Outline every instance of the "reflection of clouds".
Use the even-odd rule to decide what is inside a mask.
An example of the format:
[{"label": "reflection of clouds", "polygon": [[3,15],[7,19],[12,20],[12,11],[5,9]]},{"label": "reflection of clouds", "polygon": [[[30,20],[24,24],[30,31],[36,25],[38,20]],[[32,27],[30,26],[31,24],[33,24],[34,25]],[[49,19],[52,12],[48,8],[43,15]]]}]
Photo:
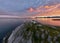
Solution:
[{"label": "reflection of clouds", "polygon": [[49,25],[60,26],[60,21],[56,21],[52,20],[54,18],[39,18],[41,19],[37,19],[40,23]]}]

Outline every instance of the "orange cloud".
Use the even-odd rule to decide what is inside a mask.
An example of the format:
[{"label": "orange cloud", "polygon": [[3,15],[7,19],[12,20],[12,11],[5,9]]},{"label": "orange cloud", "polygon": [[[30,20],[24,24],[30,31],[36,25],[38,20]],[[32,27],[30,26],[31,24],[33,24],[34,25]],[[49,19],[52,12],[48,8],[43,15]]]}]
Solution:
[{"label": "orange cloud", "polygon": [[46,10],[47,9],[51,8],[51,6],[45,6]]},{"label": "orange cloud", "polygon": [[48,5],[44,6],[40,6],[36,8],[30,8],[26,11],[33,13],[31,12],[37,12],[38,13],[39,11],[39,14],[35,14],[34,16],[52,16],[59,15],[60,17],[60,10],[59,6],[60,8],[60,4],[55,4],[57,5],[46,6]]},{"label": "orange cloud", "polygon": [[[60,7],[59,9],[60,5],[60,4],[55,4],[57,5],[45,6],[44,6],[36,8],[37,9],[33,11],[37,12],[41,12],[40,13],[35,15],[36,16],[53,16],[57,15],[55,16],[59,15],[60,17]],[[44,9],[45,9],[45,10],[44,11]]]},{"label": "orange cloud", "polygon": [[[49,6],[45,5],[47,6],[40,6],[36,8],[30,8],[26,11],[31,12],[40,12],[50,10],[54,9],[55,6],[53,5],[54,6]],[[46,10],[43,10],[44,9]]]},{"label": "orange cloud", "polygon": [[30,8],[29,7],[28,12],[34,12],[36,10],[34,8]]}]

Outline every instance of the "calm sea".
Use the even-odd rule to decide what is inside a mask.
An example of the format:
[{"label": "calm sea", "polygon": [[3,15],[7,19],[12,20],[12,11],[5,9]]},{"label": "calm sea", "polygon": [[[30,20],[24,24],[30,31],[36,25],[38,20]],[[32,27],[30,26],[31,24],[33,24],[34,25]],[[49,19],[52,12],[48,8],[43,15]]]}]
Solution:
[{"label": "calm sea", "polygon": [[17,26],[21,25],[24,21],[24,19],[0,19],[0,43],[2,43],[2,39],[6,36],[7,33],[14,30]]}]

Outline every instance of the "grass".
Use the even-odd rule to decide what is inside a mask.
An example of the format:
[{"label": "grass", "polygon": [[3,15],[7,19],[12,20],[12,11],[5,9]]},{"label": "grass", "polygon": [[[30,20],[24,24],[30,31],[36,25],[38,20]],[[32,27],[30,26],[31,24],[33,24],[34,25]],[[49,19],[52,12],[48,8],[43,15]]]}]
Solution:
[{"label": "grass", "polygon": [[[53,26],[45,25],[44,25],[40,23],[32,21],[34,22],[29,21],[31,22],[25,22],[23,26],[21,27],[19,31],[17,31],[17,33],[13,36],[19,37],[20,36],[21,37],[22,35],[21,41],[20,39],[19,43],[28,43],[29,39],[31,43],[58,43],[56,42],[60,43],[60,27]],[[22,40],[23,40],[23,41],[22,42]]]}]

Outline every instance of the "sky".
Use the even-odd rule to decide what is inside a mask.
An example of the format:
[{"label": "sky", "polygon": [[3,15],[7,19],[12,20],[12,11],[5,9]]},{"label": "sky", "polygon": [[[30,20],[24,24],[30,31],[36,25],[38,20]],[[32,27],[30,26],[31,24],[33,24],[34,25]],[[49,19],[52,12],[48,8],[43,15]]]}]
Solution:
[{"label": "sky", "polygon": [[[34,14],[38,15],[38,13],[40,14],[41,12],[37,12],[39,10],[40,11],[42,9],[45,10],[47,8],[44,9],[44,7],[45,6],[50,6],[58,4],[60,4],[60,0],[0,0],[0,15],[21,15],[19,16],[24,15],[28,15],[28,16],[32,15],[36,15]],[[40,9],[37,9],[40,7],[43,6],[43,8]],[[35,12],[30,12],[34,10],[35,10]]]}]

